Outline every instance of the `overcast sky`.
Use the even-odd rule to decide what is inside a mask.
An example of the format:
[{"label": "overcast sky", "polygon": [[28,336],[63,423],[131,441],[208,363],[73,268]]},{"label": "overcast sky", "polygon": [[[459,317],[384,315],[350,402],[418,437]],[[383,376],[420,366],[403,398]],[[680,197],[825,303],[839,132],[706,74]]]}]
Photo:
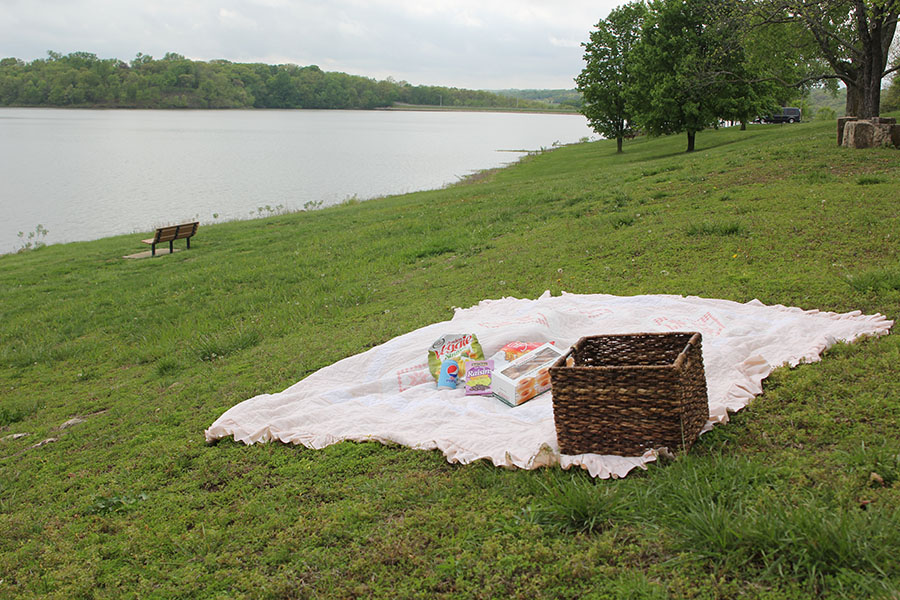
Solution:
[{"label": "overcast sky", "polygon": [[583,67],[581,42],[586,41],[593,26],[622,0],[145,0],[0,0],[0,57],[15,57],[28,61],[45,57],[48,49],[65,54],[77,51],[130,61],[140,52],[158,58],[171,51],[196,60],[226,59],[235,62],[315,64],[327,71],[339,71],[381,79],[389,77],[415,84],[433,84],[478,89],[523,88],[574,88],[573,80]]}]

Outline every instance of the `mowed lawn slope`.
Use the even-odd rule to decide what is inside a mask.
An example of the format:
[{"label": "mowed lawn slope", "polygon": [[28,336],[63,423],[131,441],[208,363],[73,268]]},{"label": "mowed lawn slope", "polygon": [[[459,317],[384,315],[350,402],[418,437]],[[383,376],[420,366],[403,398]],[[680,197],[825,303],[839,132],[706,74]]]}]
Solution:
[{"label": "mowed lawn slope", "polygon": [[703,436],[690,453],[617,481],[592,480],[583,472],[501,470],[489,464],[451,465],[440,454],[372,443],[342,443],[318,451],[280,444],[245,446],[230,440],[206,446],[202,432],[225,410],[250,396],[280,391],[320,368],[426,324],[451,318],[453,309],[504,296],[535,298],[542,293],[682,294],[900,317],[900,152],[894,149],[849,150],[836,147],[834,121],[700,132],[695,153],[684,154],[684,136],[629,141],[622,156],[606,141],[554,149],[448,188],[242,222],[202,225],[189,250],[154,259],[124,260],[120,256],[141,251],[140,234],[42,248],[0,258],[0,598],[897,598],[900,578],[900,345],[895,334],[832,348],[819,363],[778,370],[765,382],[765,392],[728,424]]}]

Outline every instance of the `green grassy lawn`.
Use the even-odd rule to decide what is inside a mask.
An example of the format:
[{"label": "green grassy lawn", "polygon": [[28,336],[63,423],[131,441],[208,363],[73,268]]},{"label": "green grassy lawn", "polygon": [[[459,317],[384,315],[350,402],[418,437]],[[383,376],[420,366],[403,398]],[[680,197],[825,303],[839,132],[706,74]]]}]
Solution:
[{"label": "green grassy lawn", "polygon": [[836,147],[833,121],[701,132],[694,153],[684,154],[685,136],[628,141],[621,156],[610,141],[562,147],[445,189],[241,222],[201,226],[191,250],[150,260],[122,260],[120,256],[142,250],[141,234],[41,248],[0,259],[0,598],[869,598],[900,598],[900,346],[896,334],[832,348],[819,363],[779,369],[764,382],[765,392],[729,423],[703,436],[690,453],[619,480],[593,480],[583,472],[502,470],[489,464],[449,465],[441,454],[373,443],[342,443],[318,451],[281,444],[204,443],[203,431],[226,409],[253,395],[280,391],[316,370],[490,297],[538,297],[541,293],[682,294],[900,317],[900,152],[891,149],[849,150]]}]

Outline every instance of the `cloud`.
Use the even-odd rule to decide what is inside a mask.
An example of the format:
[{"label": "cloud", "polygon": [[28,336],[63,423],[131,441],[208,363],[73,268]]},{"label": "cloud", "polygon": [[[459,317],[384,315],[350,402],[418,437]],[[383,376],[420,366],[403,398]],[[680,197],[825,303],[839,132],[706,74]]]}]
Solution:
[{"label": "cloud", "polygon": [[490,89],[509,87],[571,87],[582,66],[580,42],[586,40],[594,24],[619,2],[613,1],[592,2],[580,0],[378,0],[191,0],[0,0],[0,56],[14,56],[27,60],[43,57],[48,49],[61,52],[83,51],[129,60],[139,52],[159,57],[171,51],[199,60],[223,58],[237,62],[293,62],[382,79],[389,76],[412,83]]}]

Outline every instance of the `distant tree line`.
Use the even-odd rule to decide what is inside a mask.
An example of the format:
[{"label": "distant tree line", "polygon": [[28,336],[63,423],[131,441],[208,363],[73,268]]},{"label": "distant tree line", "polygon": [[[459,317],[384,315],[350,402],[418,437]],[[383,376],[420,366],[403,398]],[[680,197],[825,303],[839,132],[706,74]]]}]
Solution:
[{"label": "distant tree line", "polygon": [[537,100],[537,101],[580,109],[582,105],[582,97],[581,93],[574,89],[505,89],[501,90],[491,90],[498,94],[515,98],[522,100]]},{"label": "distant tree line", "polygon": [[510,108],[545,110],[555,108],[546,102],[513,98],[489,92],[436,86],[416,86],[389,78],[381,81],[339,72],[324,72],[317,66],[301,66],[290,64],[233,63],[227,60],[195,61],[174,53],[168,53],[160,60],[140,53],[129,63],[116,59],[102,59],[91,53],[76,52],[65,55],[51,51],[46,58],[26,62],[16,58],[0,58],[0,106],[11,106],[162,108],[269,108],[368,109],[388,107],[397,103],[451,107]]}]

